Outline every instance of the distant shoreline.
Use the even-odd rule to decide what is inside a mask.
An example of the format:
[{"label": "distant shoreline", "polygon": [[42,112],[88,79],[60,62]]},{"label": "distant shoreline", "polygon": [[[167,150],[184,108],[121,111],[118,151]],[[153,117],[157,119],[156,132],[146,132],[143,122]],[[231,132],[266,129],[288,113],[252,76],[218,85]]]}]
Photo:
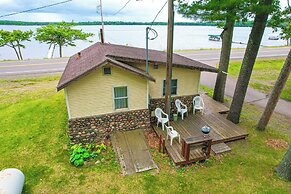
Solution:
[{"label": "distant shoreline", "polygon": [[[28,26],[40,26],[44,25],[60,23],[58,22],[34,22],[16,21],[4,20],[0,20],[0,25],[9,25]],[[159,25],[167,25],[167,22],[156,22],[152,24],[151,22],[133,22],[115,21],[105,21],[104,24],[107,25],[145,25],[150,26],[151,24],[156,26]],[[216,26],[219,24],[215,22],[176,22],[175,25],[178,26]],[[92,21],[88,22],[76,22],[77,27],[78,26],[85,25],[101,25],[101,22],[99,21]],[[253,23],[253,22],[250,21],[242,23],[243,22],[237,22],[235,25],[235,27],[251,27]]]}]

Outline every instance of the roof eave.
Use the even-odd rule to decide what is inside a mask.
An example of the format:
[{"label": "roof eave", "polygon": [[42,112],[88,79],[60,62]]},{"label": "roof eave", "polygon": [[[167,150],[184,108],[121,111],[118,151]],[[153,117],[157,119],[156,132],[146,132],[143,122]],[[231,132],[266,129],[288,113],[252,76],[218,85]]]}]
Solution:
[{"label": "roof eave", "polygon": [[[203,63],[207,67],[197,67],[186,65],[175,63],[173,63],[173,66],[177,66],[187,68],[200,70],[201,71],[205,71],[209,72],[218,73],[218,69],[215,68]],[[141,63],[146,61],[143,59],[132,58],[116,56],[111,55],[107,55],[107,57],[115,60],[129,62],[137,62]],[[155,63],[166,64],[166,62],[162,61],[155,61],[149,60],[149,63]]]},{"label": "roof eave", "polygon": [[156,81],[152,76],[147,73],[146,72],[142,73],[135,72],[126,67],[126,66],[130,66],[129,65],[115,60],[110,58],[105,59],[103,62],[81,74],[80,75],[75,77],[74,79],[70,80],[69,81],[62,84],[58,84],[57,89],[57,91],[59,91],[66,87],[67,85],[73,81],[74,81],[81,77],[85,75],[94,69],[99,67],[108,63],[110,63],[116,66],[123,67],[125,67],[124,69],[128,69],[127,70],[137,74],[144,77],[149,80],[154,82]]},{"label": "roof eave", "polygon": [[[147,79],[154,82],[156,81],[155,78],[154,78],[149,74],[140,69],[136,68],[135,69],[139,71],[143,71],[144,72],[139,72],[131,70],[130,68],[126,68],[126,66],[131,66],[127,64],[126,64],[111,58],[107,57],[107,61],[111,63],[113,63],[113,66],[115,63],[115,65],[123,68],[134,73],[146,78]],[[131,67],[133,68],[132,65]]]},{"label": "roof eave", "polygon": [[104,64],[108,63],[107,60],[105,60],[103,61],[97,65],[95,66],[94,66],[81,74],[66,82],[62,84],[57,86],[57,91],[59,91],[66,87],[67,85],[73,81],[74,81],[85,75],[86,75],[93,70]]}]

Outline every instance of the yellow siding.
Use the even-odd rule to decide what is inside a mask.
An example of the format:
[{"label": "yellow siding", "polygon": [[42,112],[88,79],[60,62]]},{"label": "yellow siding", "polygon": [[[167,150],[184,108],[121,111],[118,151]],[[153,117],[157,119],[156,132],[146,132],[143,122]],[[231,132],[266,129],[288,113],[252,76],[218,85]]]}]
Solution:
[{"label": "yellow siding", "polygon": [[[177,96],[191,95],[198,94],[200,78],[200,71],[198,70],[184,68],[178,67],[173,67],[172,70],[172,79],[177,79],[178,81],[178,85]],[[166,75],[166,69],[165,65],[160,65],[159,64],[158,69],[153,69],[153,65],[151,63],[149,66],[149,74],[153,76],[156,80],[156,82],[150,82],[149,87],[150,94],[151,98],[161,98],[163,97],[162,92],[163,88],[163,80],[165,79]],[[145,69],[145,65],[138,65],[139,68],[144,69]]]},{"label": "yellow siding", "polygon": [[[116,67],[112,67],[112,75],[103,75],[103,69],[99,68],[91,72],[87,75],[69,84],[66,89],[68,97],[69,107],[71,118],[82,117],[95,115],[111,113],[121,111],[135,110],[147,108],[146,89],[146,79],[139,76],[128,71]],[[128,91],[128,95],[129,109],[118,110],[114,110],[113,92],[113,88],[118,86],[127,86]]]}]

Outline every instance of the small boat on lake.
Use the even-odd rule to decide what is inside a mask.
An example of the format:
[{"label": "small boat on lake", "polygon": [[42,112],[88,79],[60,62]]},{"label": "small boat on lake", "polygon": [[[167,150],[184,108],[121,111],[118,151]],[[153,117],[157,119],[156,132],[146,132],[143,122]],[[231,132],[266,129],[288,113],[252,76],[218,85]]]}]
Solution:
[{"label": "small boat on lake", "polygon": [[209,40],[212,41],[220,41],[221,37],[220,39],[220,35],[215,35],[209,34],[208,37],[209,35]]},{"label": "small boat on lake", "polygon": [[268,39],[271,40],[279,40],[279,35],[269,35]]}]

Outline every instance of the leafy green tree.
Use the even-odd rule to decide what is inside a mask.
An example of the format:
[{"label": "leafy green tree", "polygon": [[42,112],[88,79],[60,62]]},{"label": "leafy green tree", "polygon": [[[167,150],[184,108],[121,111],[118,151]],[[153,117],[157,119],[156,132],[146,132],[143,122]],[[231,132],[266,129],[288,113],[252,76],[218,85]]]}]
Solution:
[{"label": "leafy green tree", "polygon": [[254,0],[202,0],[194,1],[182,0],[178,0],[178,12],[182,14],[185,17],[195,19],[199,19],[203,21],[212,22],[217,22],[219,27],[223,27],[223,30],[221,34],[222,42],[221,52],[219,64],[219,71],[216,82],[213,98],[218,101],[224,102],[224,94],[227,75],[230,57],[234,26],[236,21],[247,21],[247,19],[251,14],[251,5],[253,5],[258,1]]},{"label": "leafy green tree", "polygon": [[92,36],[95,34],[91,33],[86,33],[81,30],[71,28],[77,25],[73,22],[69,23],[63,22],[56,24],[51,24],[38,28],[36,34],[35,39],[41,42],[44,42],[51,45],[58,45],[59,47],[59,54],[61,58],[62,56],[62,47],[67,46],[76,46],[75,41],[78,40],[87,40],[87,38]]},{"label": "leafy green tree", "polygon": [[243,104],[252,72],[256,59],[267,22],[268,16],[272,13],[278,8],[279,4],[278,0],[259,0],[259,4],[255,8],[256,13],[253,26],[250,34],[243,60],[236,86],[234,94],[229,113],[227,118],[234,123],[239,123],[240,116],[242,109]]},{"label": "leafy green tree", "polygon": [[288,6],[282,10],[281,9],[276,11],[275,15],[274,13],[269,23],[273,28],[276,31],[278,31],[278,29],[281,29],[280,37],[285,40],[287,41],[287,46],[291,44],[290,39],[291,41],[291,8],[288,2]]},{"label": "leafy green tree", "polygon": [[21,43],[25,41],[30,41],[31,36],[32,38],[33,33],[31,30],[27,31],[23,31],[19,30],[8,31],[1,29],[0,32],[0,47],[7,46],[13,49],[15,52],[17,56],[18,60],[23,60],[22,54],[21,52],[21,48],[25,48],[25,45]]}]

